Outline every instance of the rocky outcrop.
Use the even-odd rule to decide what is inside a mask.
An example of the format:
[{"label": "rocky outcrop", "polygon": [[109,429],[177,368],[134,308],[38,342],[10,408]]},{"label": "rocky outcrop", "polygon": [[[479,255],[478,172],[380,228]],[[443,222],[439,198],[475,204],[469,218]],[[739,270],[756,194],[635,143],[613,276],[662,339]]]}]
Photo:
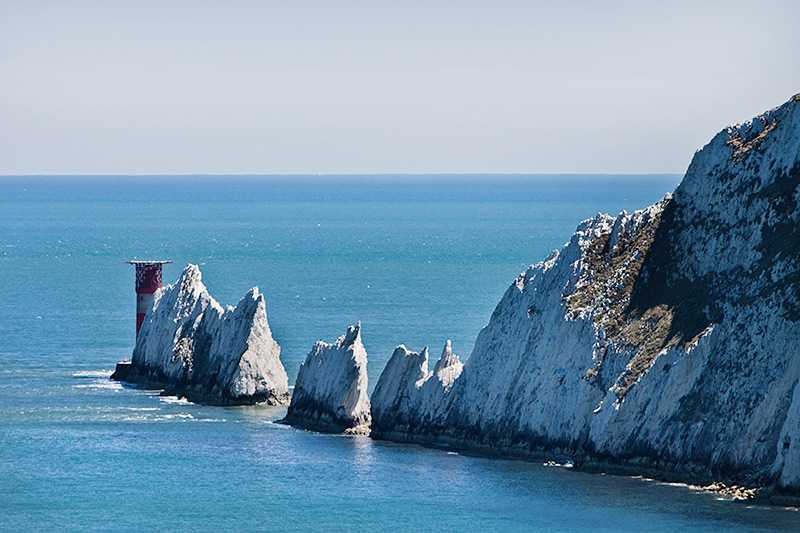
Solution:
[{"label": "rocky outcrop", "polygon": [[601,463],[684,476],[693,480],[719,480],[800,490],[800,160],[800,96],[744,124],[728,127],[697,153],[676,192],[647,209],[614,217],[602,214],[581,224],[567,245],[514,280],[480,333],[471,356],[447,393],[418,399],[427,371],[427,356],[398,349],[381,376],[374,397],[373,437],[470,448],[526,456],[555,455],[569,457],[579,465]]},{"label": "rocky outcrop", "polygon": [[251,289],[236,306],[223,308],[209,293],[202,281],[200,269],[194,265],[188,265],[175,284],[159,289],[141,327],[130,364],[112,377],[164,389],[168,392],[185,396],[192,400],[205,403],[229,405],[263,403],[278,405],[289,403],[288,378],[280,360],[280,345],[273,339],[267,320],[265,299],[256,288]]},{"label": "rocky outcrop", "polygon": [[368,434],[371,420],[369,398],[367,394],[368,383],[367,368],[367,354],[361,339],[361,326],[358,324],[347,328],[346,334],[340,337],[332,344],[321,341],[317,342],[307,356],[299,371],[286,417],[283,422],[294,426],[326,432],[356,434]]},{"label": "rocky outcrop", "polygon": [[403,345],[396,348],[381,375],[371,397],[373,424],[374,431],[385,436],[397,432],[416,431],[423,427],[427,431],[442,430],[431,426],[441,421],[449,406],[450,392],[453,384],[462,372],[463,365],[457,355],[453,354],[451,341],[447,340],[441,356],[437,362],[433,372],[429,372],[428,353],[427,347],[418,353],[409,350]]}]

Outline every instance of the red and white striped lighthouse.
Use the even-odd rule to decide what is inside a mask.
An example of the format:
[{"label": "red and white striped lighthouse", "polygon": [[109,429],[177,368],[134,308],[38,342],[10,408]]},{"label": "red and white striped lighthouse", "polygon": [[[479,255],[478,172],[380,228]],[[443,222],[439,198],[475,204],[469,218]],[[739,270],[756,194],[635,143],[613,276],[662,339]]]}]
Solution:
[{"label": "red and white striped lighthouse", "polygon": [[135,288],[137,297],[136,316],[136,334],[138,335],[147,310],[151,307],[154,300],[154,294],[156,290],[162,287],[162,266],[173,262],[170,260],[129,260],[128,263],[135,266]]}]

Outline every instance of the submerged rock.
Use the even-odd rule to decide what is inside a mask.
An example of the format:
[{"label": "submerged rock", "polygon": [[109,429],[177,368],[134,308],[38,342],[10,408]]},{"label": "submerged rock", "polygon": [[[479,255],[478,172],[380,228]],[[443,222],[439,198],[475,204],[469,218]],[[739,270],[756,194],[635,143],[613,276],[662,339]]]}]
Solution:
[{"label": "submerged rock", "polygon": [[482,331],[462,372],[451,380],[449,392],[418,401],[427,374],[427,357],[398,348],[381,376],[373,398],[373,437],[457,446],[512,454],[568,456],[579,464],[607,464],[682,475],[694,481],[717,480],[800,489],[800,183],[800,96],[744,124],[726,128],[696,154],[681,184],[672,195],[646,209],[613,217],[604,214],[583,222],[565,247],[520,275],[508,289]]},{"label": "submerged rock", "polygon": [[367,392],[368,385],[367,368],[367,353],[361,340],[361,329],[360,324],[348,327],[345,335],[340,337],[332,344],[321,341],[317,342],[307,356],[305,362],[301,365],[284,422],[296,426],[326,432],[356,434],[368,434],[371,421],[370,402]]},{"label": "submerged rock", "polygon": [[200,269],[195,265],[188,265],[175,284],[159,289],[141,327],[130,364],[111,378],[163,388],[169,392],[185,396],[194,401],[226,405],[263,403],[278,405],[289,403],[288,378],[280,360],[280,345],[273,339],[267,320],[265,299],[256,288],[251,289],[236,306],[223,308],[209,293],[202,281]]}]

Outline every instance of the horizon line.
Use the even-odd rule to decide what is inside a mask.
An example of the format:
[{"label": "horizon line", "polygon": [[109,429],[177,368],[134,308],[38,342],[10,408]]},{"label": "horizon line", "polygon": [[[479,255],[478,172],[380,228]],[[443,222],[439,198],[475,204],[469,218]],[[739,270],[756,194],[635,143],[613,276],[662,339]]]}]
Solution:
[{"label": "horizon line", "polygon": [[548,172],[544,171],[526,172],[449,172],[343,172],[321,173],[317,172],[301,173],[211,173],[204,172],[198,173],[29,173],[13,174],[0,173],[0,178],[21,177],[415,177],[438,176],[552,176],[670,176],[686,174],[684,172],[629,172],[595,171],[586,172],[570,171]]}]

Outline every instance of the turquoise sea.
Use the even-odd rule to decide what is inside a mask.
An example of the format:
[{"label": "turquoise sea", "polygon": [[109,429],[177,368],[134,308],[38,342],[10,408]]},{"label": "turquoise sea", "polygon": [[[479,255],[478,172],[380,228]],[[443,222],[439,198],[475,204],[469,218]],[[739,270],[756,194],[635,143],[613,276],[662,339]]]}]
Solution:
[{"label": "turquoise sea", "polygon": [[600,211],[632,210],[656,201],[678,184],[679,175],[442,176],[368,176],[0,177],[0,530],[411,531],[745,531],[800,528],[800,513],[782,509],[744,505],[685,488],[636,478],[584,473],[534,463],[467,456],[451,452],[301,431],[274,424],[284,409],[205,407],[110,382],[107,378],[116,361],[130,355],[134,339],[133,271],[124,261],[130,258],[171,258],[164,277],[173,280],[187,262],[199,263],[213,296],[232,305],[254,284],[267,295],[269,319],[291,381],[315,339],[335,339],[352,322],[361,320],[373,384],[395,345],[429,346],[436,356],[447,337],[464,358],[513,276],[567,241],[578,222]]}]

